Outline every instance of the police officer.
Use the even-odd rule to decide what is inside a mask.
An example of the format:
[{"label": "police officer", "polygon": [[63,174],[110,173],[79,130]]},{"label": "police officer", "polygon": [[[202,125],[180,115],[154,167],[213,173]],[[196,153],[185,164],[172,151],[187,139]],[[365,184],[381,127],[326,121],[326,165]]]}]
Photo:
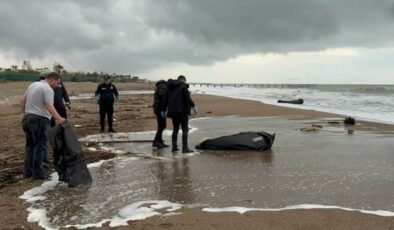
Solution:
[{"label": "police officer", "polygon": [[111,78],[109,75],[105,75],[104,78],[104,82],[98,85],[97,89],[95,93],[96,100],[97,100],[100,107],[99,114],[100,112],[100,119],[101,131],[104,132],[105,128],[105,118],[107,115],[108,121],[108,131],[111,132],[116,132],[113,128],[113,114],[114,110],[113,105],[115,100],[119,100],[119,95],[117,90],[114,84],[111,83]]}]

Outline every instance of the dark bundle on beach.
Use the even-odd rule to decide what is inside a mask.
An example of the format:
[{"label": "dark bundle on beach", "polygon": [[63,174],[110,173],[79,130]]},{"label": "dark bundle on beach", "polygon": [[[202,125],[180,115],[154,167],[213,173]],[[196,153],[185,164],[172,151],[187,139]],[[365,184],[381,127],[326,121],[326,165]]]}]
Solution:
[{"label": "dark bundle on beach", "polygon": [[264,132],[245,132],[236,134],[233,135],[225,136],[213,139],[209,139],[204,141],[195,147],[198,149],[221,150],[257,150],[261,151],[268,150],[272,147],[275,139],[275,134],[271,134]]},{"label": "dark bundle on beach", "polygon": [[92,178],[86,164],[85,159],[83,155],[81,146],[78,140],[69,123],[66,123],[62,125],[57,125],[47,131],[47,135],[49,143],[53,146],[54,162],[54,166],[59,176],[59,181],[63,181],[68,184],[69,187],[75,187],[79,185],[85,184],[89,184],[92,182]]},{"label": "dark bundle on beach", "polygon": [[346,117],[344,121],[344,124],[347,125],[355,125],[356,121],[355,122],[355,118],[351,117]]},{"label": "dark bundle on beach", "polygon": [[294,100],[278,100],[277,103],[281,103],[296,104],[303,104],[304,102],[304,100],[302,99],[296,99]]}]

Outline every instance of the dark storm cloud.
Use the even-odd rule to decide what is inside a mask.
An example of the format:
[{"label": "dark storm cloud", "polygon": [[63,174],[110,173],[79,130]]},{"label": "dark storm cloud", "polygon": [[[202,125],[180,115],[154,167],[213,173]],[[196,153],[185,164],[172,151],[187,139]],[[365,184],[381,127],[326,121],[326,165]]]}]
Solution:
[{"label": "dark storm cloud", "polygon": [[378,47],[393,45],[394,27],[394,5],[392,1],[384,0],[350,0],[346,1],[334,0],[244,0],[146,0],[122,1],[118,0],[98,1],[89,0],[83,1],[72,1],[48,0],[38,1],[4,0],[0,2],[0,52],[12,53],[18,59],[51,57],[55,55],[71,65],[72,69],[102,70],[112,72],[132,72],[143,71],[173,62],[183,62],[199,65],[206,65],[218,60],[223,60],[247,53],[282,52],[314,50],[347,46],[357,46]]}]

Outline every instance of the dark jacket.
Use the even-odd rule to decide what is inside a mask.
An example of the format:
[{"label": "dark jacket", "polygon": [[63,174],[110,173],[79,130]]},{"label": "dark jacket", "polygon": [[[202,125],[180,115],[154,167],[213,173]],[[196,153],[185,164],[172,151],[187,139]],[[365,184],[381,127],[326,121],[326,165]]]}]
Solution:
[{"label": "dark jacket", "polygon": [[189,85],[181,81],[169,79],[167,83],[168,91],[167,96],[168,96],[167,100],[168,108],[168,115],[170,118],[172,114],[179,113],[186,115],[190,115],[191,106],[192,107],[196,106],[191,98],[190,93],[188,89]]},{"label": "dark jacket", "polygon": [[54,160],[53,164],[59,176],[59,180],[68,183],[68,187],[74,187],[83,184],[89,184],[92,182],[92,178],[86,164],[84,157],[82,153],[82,149],[80,143],[77,138],[70,125],[66,122],[65,124],[61,125],[57,125],[51,128],[46,131],[46,135],[49,142],[53,148]]},{"label": "dark jacket", "polygon": [[61,82],[59,86],[55,88],[54,89],[54,106],[58,112],[61,110],[65,110],[65,108],[63,100],[64,98],[64,101],[70,103],[70,100],[66,89],[62,82]]},{"label": "dark jacket", "polygon": [[153,108],[154,112],[156,115],[160,115],[160,112],[165,111],[166,111],[167,103],[167,83],[165,80],[161,80],[156,83],[156,87],[154,95],[154,99]]},{"label": "dark jacket", "polygon": [[98,95],[100,104],[113,104],[115,100],[115,96],[117,99],[119,96],[118,92],[115,86],[112,83],[108,84],[103,83],[99,84],[95,93],[96,98]]}]

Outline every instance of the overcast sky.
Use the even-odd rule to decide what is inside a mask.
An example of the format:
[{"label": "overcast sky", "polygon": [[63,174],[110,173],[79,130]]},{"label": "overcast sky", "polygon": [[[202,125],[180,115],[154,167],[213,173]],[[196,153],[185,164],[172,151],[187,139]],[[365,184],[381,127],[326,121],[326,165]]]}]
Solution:
[{"label": "overcast sky", "polygon": [[90,0],[28,0],[0,0],[0,66],[7,67],[15,63],[21,66],[23,60],[29,59],[34,67],[51,66],[56,61],[62,63],[67,70],[76,70],[113,72],[135,75],[154,80],[175,77],[182,73],[192,82],[305,83],[378,83],[394,84],[394,0],[177,0],[110,0],[106,1]]}]

